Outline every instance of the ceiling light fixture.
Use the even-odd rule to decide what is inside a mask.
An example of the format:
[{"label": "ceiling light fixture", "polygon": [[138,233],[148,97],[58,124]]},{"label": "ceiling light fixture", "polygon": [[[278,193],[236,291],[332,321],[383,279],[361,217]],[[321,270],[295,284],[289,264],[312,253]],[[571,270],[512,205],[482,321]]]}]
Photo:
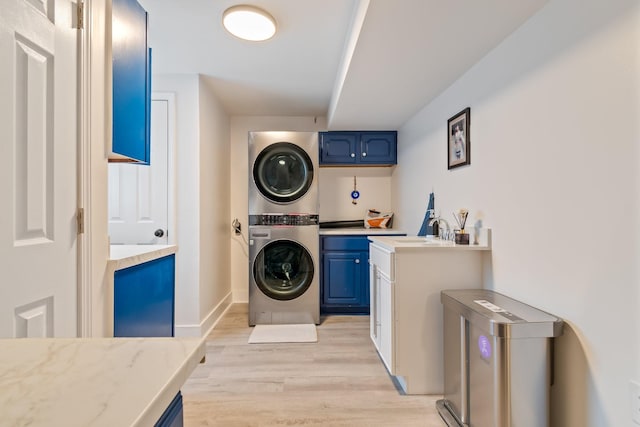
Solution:
[{"label": "ceiling light fixture", "polygon": [[269,13],[257,7],[248,5],[239,5],[228,8],[223,15],[223,24],[226,30],[233,35],[244,40],[255,41],[262,41],[270,39],[276,33],[276,21]]}]

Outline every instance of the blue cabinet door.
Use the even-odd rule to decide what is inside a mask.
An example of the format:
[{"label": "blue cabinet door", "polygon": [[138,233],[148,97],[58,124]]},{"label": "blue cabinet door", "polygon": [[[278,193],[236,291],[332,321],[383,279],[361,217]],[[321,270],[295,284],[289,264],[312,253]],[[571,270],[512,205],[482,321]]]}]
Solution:
[{"label": "blue cabinet door", "polygon": [[179,391],[163,414],[154,427],[183,427],[184,424],[183,419],[183,407],[181,391],[180,393]]},{"label": "blue cabinet door", "polygon": [[112,108],[112,151],[129,159],[142,163],[148,164],[150,157],[150,111],[151,89],[150,81],[151,71],[151,61],[147,38],[147,28],[148,22],[147,13],[136,0],[112,0]]},{"label": "blue cabinet door", "polygon": [[174,337],[175,255],[164,257],[114,272],[114,337]]},{"label": "blue cabinet door", "polygon": [[397,131],[372,131],[368,132],[352,131],[330,131],[320,133],[319,137],[320,157],[320,165],[352,165],[356,166],[361,165],[370,166],[374,165],[385,166],[397,164]]},{"label": "blue cabinet door", "polygon": [[397,164],[397,132],[362,132],[360,142],[360,157],[359,162],[365,164]]},{"label": "blue cabinet door", "polygon": [[359,134],[351,132],[321,132],[319,136],[320,140],[320,164],[355,164],[359,155],[357,153],[359,141]]},{"label": "blue cabinet door", "polygon": [[345,305],[360,305],[362,301],[361,289],[362,273],[361,265],[362,261],[362,255],[358,252],[332,252],[325,254],[323,261],[323,277],[326,284],[323,294],[323,301],[324,305],[338,304]]}]

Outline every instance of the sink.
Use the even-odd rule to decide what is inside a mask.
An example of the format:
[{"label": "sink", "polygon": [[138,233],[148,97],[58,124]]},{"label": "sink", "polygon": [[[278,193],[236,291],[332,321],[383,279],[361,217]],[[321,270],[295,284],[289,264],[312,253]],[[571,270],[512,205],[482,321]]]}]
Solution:
[{"label": "sink", "polygon": [[403,237],[398,237],[394,239],[398,242],[405,243],[417,243],[431,245],[440,245],[444,242],[442,241],[443,240],[430,238],[428,239],[424,237],[413,237],[401,236]]},{"label": "sink", "polygon": [[426,244],[440,245],[445,243],[447,242],[439,239],[428,239],[430,240],[425,240],[421,243]]}]

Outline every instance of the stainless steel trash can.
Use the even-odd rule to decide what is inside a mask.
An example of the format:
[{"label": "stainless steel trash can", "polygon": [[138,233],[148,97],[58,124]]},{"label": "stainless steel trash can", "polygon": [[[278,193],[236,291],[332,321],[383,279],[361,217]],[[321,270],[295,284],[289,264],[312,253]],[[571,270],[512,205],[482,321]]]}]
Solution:
[{"label": "stainless steel trash can", "polygon": [[436,403],[439,414],[449,427],[549,427],[549,395],[552,382],[552,339],[562,334],[563,321],[557,317],[493,291],[473,289],[469,290],[446,290],[441,292],[441,299],[444,309],[444,397]]}]

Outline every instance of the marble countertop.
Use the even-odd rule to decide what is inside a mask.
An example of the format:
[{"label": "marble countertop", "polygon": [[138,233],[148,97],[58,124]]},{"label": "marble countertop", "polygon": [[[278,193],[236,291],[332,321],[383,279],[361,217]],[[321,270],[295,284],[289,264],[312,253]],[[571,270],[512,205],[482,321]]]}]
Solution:
[{"label": "marble countertop", "polygon": [[106,427],[151,426],[155,424],[205,354],[205,344],[201,338],[45,338],[41,339],[0,339],[0,425],[40,427],[48,426],[83,427]]},{"label": "marble countertop", "polygon": [[119,270],[173,254],[177,252],[177,245],[120,245],[114,244],[110,246],[110,256],[108,262],[108,267],[113,271]]},{"label": "marble countertop", "polygon": [[477,246],[473,244],[473,234],[470,238],[471,242],[469,245],[458,245],[451,241],[415,236],[370,236],[369,239],[372,243],[379,245],[392,252],[408,250],[451,250],[474,251],[487,251],[491,250],[491,234],[489,229],[483,229],[480,233]]},{"label": "marble countertop", "polygon": [[394,229],[370,228],[368,229],[362,227],[356,228],[319,228],[319,235],[377,235],[402,234],[406,234],[406,232],[402,230]]}]

